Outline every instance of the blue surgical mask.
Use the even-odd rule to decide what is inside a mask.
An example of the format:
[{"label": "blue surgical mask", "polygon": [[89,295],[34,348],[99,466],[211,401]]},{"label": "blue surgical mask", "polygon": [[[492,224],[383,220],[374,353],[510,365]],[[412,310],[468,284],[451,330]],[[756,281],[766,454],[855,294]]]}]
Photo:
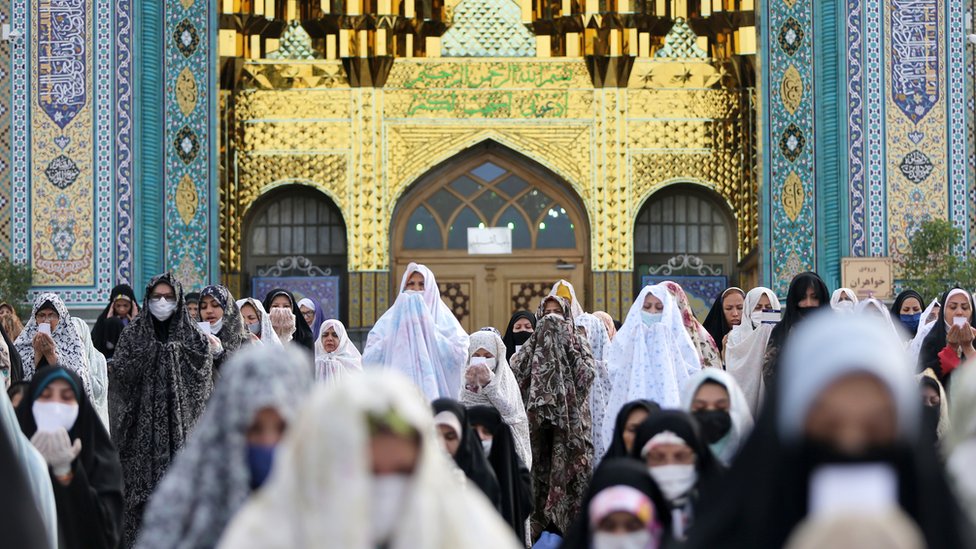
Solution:
[{"label": "blue surgical mask", "polygon": [[642,310],[641,315],[644,325],[650,327],[661,323],[663,319],[663,313],[653,313],[646,311]]},{"label": "blue surgical mask", "polygon": [[909,331],[913,332],[917,331],[920,321],[921,317],[921,313],[917,313],[908,315],[904,314],[899,315],[900,321]]},{"label": "blue surgical mask", "polygon": [[247,325],[248,329],[251,333],[255,335],[260,336],[262,331],[262,325],[260,321]]},{"label": "blue surgical mask", "polygon": [[263,485],[270,473],[273,465],[275,449],[275,446],[269,446],[255,445],[247,444],[247,458],[251,479],[251,488],[256,489]]}]

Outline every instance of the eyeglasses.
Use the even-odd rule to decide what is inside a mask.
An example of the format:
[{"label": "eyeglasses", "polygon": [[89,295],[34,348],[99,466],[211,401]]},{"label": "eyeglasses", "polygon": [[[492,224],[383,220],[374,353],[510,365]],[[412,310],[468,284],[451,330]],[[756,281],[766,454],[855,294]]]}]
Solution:
[{"label": "eyeglasses", "polygon": [[60,317],[58,313],[54,311],[46,311],[42,312],[38,312],[35,316],[35,321],[38,323],[49,323],[58,320]]},{"label": "eyeglasses", "polygon": [[154,293],[150,295],[150,300],[157,300],[161,299],[165,300],[169,302],[175,302],[177,297],[173,294],[162,294]]}]

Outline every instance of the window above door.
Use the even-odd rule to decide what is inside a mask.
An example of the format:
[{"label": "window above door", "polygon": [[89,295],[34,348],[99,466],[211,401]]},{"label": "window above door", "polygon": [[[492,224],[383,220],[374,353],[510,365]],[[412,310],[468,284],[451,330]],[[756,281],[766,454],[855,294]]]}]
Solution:
[{"label": "window above door", "polygon": [[567,208],[568,202],[559,192],[533,181],[527,175],[497,159],[480,157],[447,178],[442,184],[421,190],[412,203],[401,234],[403,250],[427,250],[462,251],[467,249],[467,229],[474,227],[507,227],[512,229],[512,250],[565,250],[578,248],[579,214]]}]

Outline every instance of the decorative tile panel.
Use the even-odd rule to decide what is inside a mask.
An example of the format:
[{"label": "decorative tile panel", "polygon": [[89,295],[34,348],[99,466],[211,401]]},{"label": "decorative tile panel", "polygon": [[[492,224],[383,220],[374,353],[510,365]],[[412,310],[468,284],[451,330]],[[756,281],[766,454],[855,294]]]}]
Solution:
[{"label": "decorative tile panel", "polygon": [[885,180],[887,176],[887,169],[885,163],[885,135],[884,112],[885,93],[883,81],[884,76],[883,35],[883,0],[864,0],[866,28],[864,33],[865,49],[865,120],[872,122],[865,125],[863,131],[867,138],[866,154],[867,176],[865,190],[867,194],[867,210],[865,222],[867,227],[867,256],[882,256],[888,253]]},{"label": "decorative tile panel", "polygon": [[[965,0],[950,0],[946,7],[948,15],[948,57],[950,61],[948,69],[948,125],[946,129],[948,140],[950,201],[949,206],[949,216],[954,225],[962,231],[963,241],[955,250],[955,254],[963,254],[967,252],[971,243],[970,236],[969,215],[975,208],[972,201],[967,199],[969,186],[967,175],[967,166],[972,165],[974,156],[967,154],[966,131],[967,114],[966,107],[965,58],[965,44],[968,43]],[[976,14],[969,10],[968,15],[970,23]]]},{"label": "decorative tile panel", "polygon": [[865,40],[862,30],[864,23],[863,0],[847,0],[846,39],[846,73],[848,100],[847,108],[848,122],[848,172],[850,224],[850,255],[859,257],[867,255],[867,247],[865,229],[866,202],[865,187],[864,83],[863,49]]},{"label": "decorative tile panel", "polygon": [[132,215],[133,205],[132,171],[133,167],[133,141],[134,137],[133,124],[132,52],[133,35],[132,18],[133,0],[115,0],[113,28],[115,39],[115,46],[114,127],[115,135],[114,150],[115,156],[114,169],[116,204],[115,208],[116,246],[116,276],[119,283],[133,283],[133,219]]},{"label": "decorative tile panel", "polygon": [[[9,99],[0,104],[0,256],[11,257],[11,213],[12,189],[11,166],[10,161],[12,152],[11,113],[10,107],[12,103]],[[2,47],[0,51],[0,97],[11,98],[11,47]],[[11,20],[11,2],[0,2],[0,22],[9,24]]]},{"label": "decorative tile panel", "polygon": [[909,237],[927,218],[945,217],[949,200],[949,172],[947,143],[947,113],[946,21],[945,0],[887,0],[885,4],[885,132],[886,192],[889,253],[896,254],[907,252]]},{"label": "decorative tile panel", "polygon": [[816,264],[816,210],[814,144],[816,139],[814,119],[814,100],[811,93],[797,101],[778,91],[786,87],[813,90],[815,65],[812,40],[814,35],[813,20],[814,0],[764,1],[765,19],[770,30],[764,36],[766,54],[764,67],[767,96],[764,124],[769,143],[765,153],[765,186],[767,190],[765,217],[767,240],[762,244],[766,259],[771,288],[784,295],[793,276],[799,272],[813,269]]},{"label": "decorative tile panel", "polygon": [[12,177],[13,239],[11,253],[15,260],[32,262],[36,287],[55,288],[70,305],[104,302],[114,281],[114,250],[110,87],[112,19],[111,0],[13,0],[10,23],[21,36],[10,42],[12,57]]},{"label": "decorative tile panel", "polygon": [[[966,123],[967,149],[965,157],[971,159],[976,159],[976,43],[967,40],[965,48],[966,72]],[[970,204],[976,203],[976,161],[970,160],[966,172],[968,183],[968,200]],[[976,254],[976,207],[969,207],[969,254]],[[976,0],[969,0],[967,4],[969,13],[976,14]]]},{"label": "decorative tile panel", "polygon": [[[966,58],[964,11],[969,0],[847,0],[847,57],[849,173],[851,213],[851,254],[857,256],[897,255],[907,250],[909,237],[922,221],[933,217],[948,218],[968,236],[975,220],[969,204],[976,196],[971,186],[976,176],[971,167],[973,154],[967,148],[967,122],[971,127],[975,104],[966,105],[966,69],[973,70],[971,56],[965,64],[959,60]],[[955,251],[960,254],[968,247],[964,243]]]},{"label": "decorative tile panel", "polygon": [[165,260],[167,268],[177,273],[186,287],[200,287],[216,279],[214,228],[212,222],[217,214],[214,210],[215,174],[217,158],[215,143],[217,128],[214,107],[217,98],[212,78],[216,68],[215,49],[216,2],[178,2],[165,2],[164,63],[165,123],[165,215]]}]

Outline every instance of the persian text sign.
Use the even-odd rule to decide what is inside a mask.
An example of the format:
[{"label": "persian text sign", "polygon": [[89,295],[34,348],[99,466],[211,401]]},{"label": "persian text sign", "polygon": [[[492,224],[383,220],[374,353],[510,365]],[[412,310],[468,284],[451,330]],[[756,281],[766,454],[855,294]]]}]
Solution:
[{"label": "persian text sign", "polygon": [[890,258],[843,258],[842,263],[842,286],[854,290],[859,298],[873,297],[879,299],[887,299],[893,297],[893,283],[894,279],[893,262]]},{"label": "persian text sign", "polygon": [[894,102],[908,118],[917,123],[928,114],[938,101],[939,93],[939,9],[938,0],[891,0],[891,36],[892,92]]},{"label": "persian text sign", "polygon": [[512,230],[507,227],[496,228],[468,228],[468,254],[473,255],[500,254],[512,254]]}]

